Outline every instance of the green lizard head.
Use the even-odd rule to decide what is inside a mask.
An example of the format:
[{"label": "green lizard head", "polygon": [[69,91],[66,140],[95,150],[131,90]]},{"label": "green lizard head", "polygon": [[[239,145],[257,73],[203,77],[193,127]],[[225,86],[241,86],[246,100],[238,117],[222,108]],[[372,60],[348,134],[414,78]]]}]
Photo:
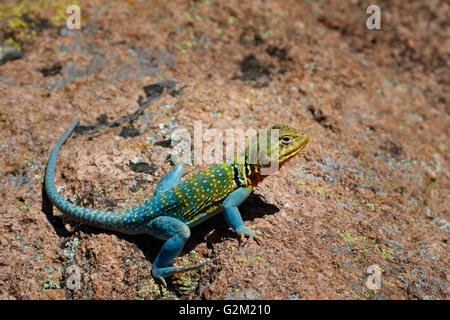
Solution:
[{"label": "green lizard head", "polygon": [[[288,126],[289,125],[278,124],[269,129],[261,130],[252,140],[249,147],[246,151],[246,162],[254,165],[260,175],[266,175],[273,173],[289,159],[296,155],[298,153],[305,147],[309,140],[309,135],[301,130]],[[265,169],[272,169],[270,170],[263,170]]]},{"label": "green lizard head", "polygon": [[285,163],[286,161],[294,156],[302,150],[306,146],[309,141],[309,135],[301,130],[285,125],[280,124],[272,127],[271,130],[279,130],[278,139],[278,155],[271,152],[272,160],[278,161],[281,164]]}]

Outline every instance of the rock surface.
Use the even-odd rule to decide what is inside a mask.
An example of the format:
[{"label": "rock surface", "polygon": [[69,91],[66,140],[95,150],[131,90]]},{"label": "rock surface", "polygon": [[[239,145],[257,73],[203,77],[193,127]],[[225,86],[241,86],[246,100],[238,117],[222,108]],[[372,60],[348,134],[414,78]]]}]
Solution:
[{"label": "rock surface", "polygon": [[[367,1],[185,1],[119,2],[79,0],[83,20],[80,30],[68,30],[54,19],[55,11],[33,8],[39,20],[27,29],[13,29],[0,34],[0,42],[10,36],[22,45],[23,57],[0,65],[0,299],[448,299],[449,257],[448,251],[449,213],[449,53],[448,4],[443,2],[399,1],[383,2],[381,30],[366,29]],[[151,197],[160,178],[170,169],[177,153],[171,133],[181,128],[193,136],[194,122],[200,121],[204,130],[213,128],[225,135],[226,128],[262,129],[281,122],[304,129],[312,136],[309,145],[275,175],[266,179],[240,208],[246,225],[255,227],[264,234],[264,244],[248,243],[242,246],[221,215],[193,229],[191,238],[174,264],[183,265],[214,257],[203,269],[168,279],[168,288],[159,288],[150,275],[151,263],[163,243],[149,236],[129,236],[64,221],[57,210],[50,214],[41,195],[45,165],[52,145],[78,115],[82,124],[62,148],[57,165],[56,184],[60,193],[76,204],[92,208],[116,210],[132,207]],[[376,275],[370,270],[379,270],[381,283],[371,282]],[[200,164],[194,172],[208,167]],[[28,29],[32,37],[22,36]]]}]

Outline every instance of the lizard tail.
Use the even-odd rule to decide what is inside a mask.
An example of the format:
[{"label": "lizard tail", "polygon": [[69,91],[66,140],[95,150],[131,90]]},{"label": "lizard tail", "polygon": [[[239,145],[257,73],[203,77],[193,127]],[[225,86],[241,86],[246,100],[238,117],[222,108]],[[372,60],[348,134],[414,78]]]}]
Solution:
[{"label": "lizard tail", "polygon": [[47,195],[51,202],[65,215],[76,221],[106,229],[115,230],[130,234],[140,233],[139,226],[143,224],[138,220],[141,215],[142,217],[145,210],[144,205],[125,211],[116,212],[90,209],[75,205],[69,202],[57,192],[54,182],[56,163],[58,153],[62,145],[68,138],[79,123],[80,118],[77,118],[55,144],[51,151],[45,173],[44,187]]}]

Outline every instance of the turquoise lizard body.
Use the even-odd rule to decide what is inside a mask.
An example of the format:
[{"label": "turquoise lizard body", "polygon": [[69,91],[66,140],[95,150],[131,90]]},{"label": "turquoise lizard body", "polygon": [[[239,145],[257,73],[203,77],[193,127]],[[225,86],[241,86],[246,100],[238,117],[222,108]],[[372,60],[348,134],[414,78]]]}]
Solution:
[{"label": "turquoise lizard body", "polygon": [[190,234],[190,228],[222,211],[229,226],[242,238],[246,237],[260,241],[260,232],[247,228],[243,223],[238,207],[250,194],[253,188],[266,176],[262,174],[263,168],[275,163],[280,166],[287,160],[302,150],[309,140],[309,136],[302,131],[285,125],[277,125],[271,128],[278,131],[276,148],[267,147],[264,165],[258,158],[254,161],[249,161],[251,150],[256,150],[259,154],[259,140],[255,137],[248,148],[231,159],[213,166],[181,182],[184,172],[182,163],[177,165],[163,177],[152,197],[139,206],[123,211],[113,212],[84,208],[73,204],[64,199],[56,190],[54,183],[54,179],[57,155],[61,146],[70,135],[80,121],[79,117],[71,125],[61,138],[57,141],[50,154],[45,174],[45,190],[49,199],[61,212],[76,221],[106,229],[113,230],[129,234],[149,234],[163,240],[166,240],[152,265],[152,276],[165,284],[164,278],[175,273],[187,271],[201,267],[207,260],[195,265],[177,267],[169,265],[178,256]]}]

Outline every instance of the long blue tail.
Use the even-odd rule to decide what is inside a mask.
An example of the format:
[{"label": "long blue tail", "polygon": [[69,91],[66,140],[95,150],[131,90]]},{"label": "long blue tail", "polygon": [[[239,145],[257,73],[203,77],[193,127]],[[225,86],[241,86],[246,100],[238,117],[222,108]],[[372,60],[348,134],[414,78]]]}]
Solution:
[{"label": "long blue tail", "polygon": [[111,230],[115,230],[131,234],[142,233],[144,220],[150,215],[150,202],[148,201],[138,207],[133,208],[126,211],[121,211],[115,212],[90,209],[75,205],[69,202],[58,193],[55,186],[54,181],[56,162],[58,153],[61,147],[71,134],[81,119],[77,118],[55,144],[50,154],[45,174],[45,182],[44,184],[46,193],[51,202],[64,214],[77,221],[102,228]]}]

